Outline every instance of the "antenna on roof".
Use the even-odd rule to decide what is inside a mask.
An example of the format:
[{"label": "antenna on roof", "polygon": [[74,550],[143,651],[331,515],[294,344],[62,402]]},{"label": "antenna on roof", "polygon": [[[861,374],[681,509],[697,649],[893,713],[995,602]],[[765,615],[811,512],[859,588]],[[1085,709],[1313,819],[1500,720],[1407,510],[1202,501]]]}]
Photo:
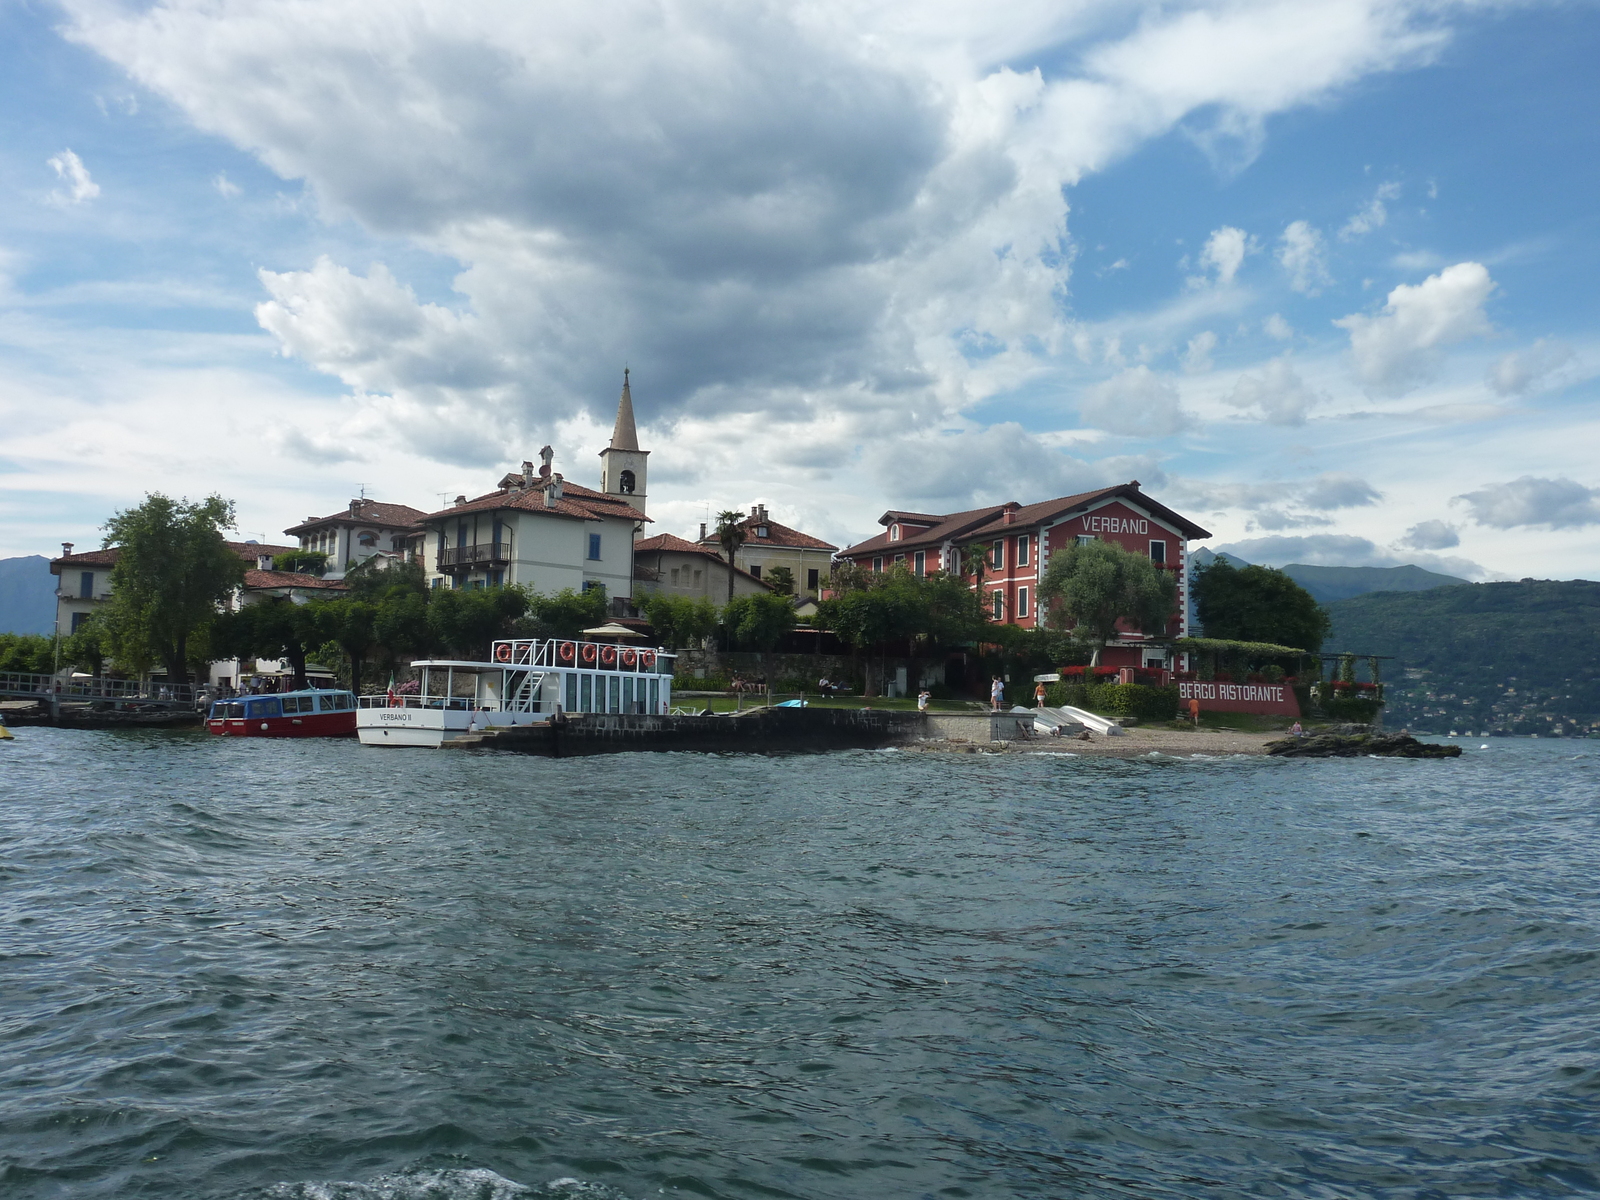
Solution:
[{"label": "antenna on roof", "polygon": [[364,483],[359,485],[359,498],[363,500],[367,498],[365,494],[366,486]]},{"label": "antenna on roof", "polygon": [[438,493],[441,509],[445,507],[446,505],[449,493],[447,491]]}]

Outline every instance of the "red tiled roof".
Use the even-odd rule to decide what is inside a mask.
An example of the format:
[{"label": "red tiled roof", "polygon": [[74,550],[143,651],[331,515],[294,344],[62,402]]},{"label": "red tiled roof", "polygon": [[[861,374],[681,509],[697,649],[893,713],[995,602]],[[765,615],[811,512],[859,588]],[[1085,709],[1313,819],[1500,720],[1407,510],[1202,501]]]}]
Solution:
[{"label": "red tiled roof", "polygon": [[246,570],[243,584],[247,590],[264,590],[276,588],[302,588],[338,591],[350,591],[349,587],[340,581],[326,579],[311,575],[292,572]]},{"label": "red tiled roof", "polygon": [[[671,534],[661,534],[649,538],[636,540],[634,544],[635,559],[641,554],[662,553],[678,553],[689,554],[709,559],[726,568],[727,562],[719,553],[703,545],[696,544]],[[741,568],[735,567],[736,573],[770,588],[770,583]]]},{"label": "red tiled roof", "polygon": [[[59,575],[62,569],[83,566],[106,567],[115,565],[121,553],[120,546],[73,554],[51,560],[51,573]],[[261,554],[276,556],[298,551],[298,547],[246,542],[225,542],[225,544],[247,562],[254,563]]]},{"label": "red tiled roof", "polygon": [[553,507],[545,507],[544,492],[550,481],[539,478],[531,488],[519,490],[505,489],[495,491],[433,513],[426,514],[419,520],[428,521],[446,519],[463,513],[511,509],[590,520],[612,517],[647,522],[649,518],[618,497],[595,491],[563,480],[563,496]]},{"label": "red tiled roof", "polygon": [[353,501],[350,508],[323,518],[313,518],[283,531],[289,535],[295,535],[329,523],[349,525],[374,525],[384,528],[410,530],[420,530],[419,523],[426,514],[422,511],[405,505],[388,503],[371,500]]},{"label": "red tiled roof", "polygon": [[[923,514],[924,518],[935,522],[932,528],[920,530],[904,530],[900,541],[890,541],[888,528],[882,533],[846,549],[841,553],[847,557],[884,552],[902,553],[907,546],[925,549],[942,545],[945,541],[961,539],[1004,509],[1002,505],[993,505],[982,508],[943,516]],[[891,519],[902,514],[892,512],[884,515]]]},{"label": "red tiled roof", "polygon": [[[747,517],[738,524],[748,532],[742,547],[773,546],[823,550],[831,552],[836,551],[838,547],[767,518]],[[755,536],[754,527],[765,524],[770,534],[764,538]],[[706,537],[701,545],[721,545],[715,535]]]},{"label": "red tiled roof", "polygon": [[[1002,517],[1008,505],[999,505],[938,518],[939,524],[928,530],[903,530],[902,540],[890,542],[887,531],[846,549],[843,554],[851,557],[889,552],[904,553],[907,548],[928,549],[953,540],[979,540],[1001,535],[1005,532],[1056,520],[1066,514],[1105,498],[1120,496],[1177,527],[1188,539],[1210,538],[1209,531],[1144,495],[1135,483],[1126,483],[1014,508],[1009,524]],[[885,518],[911,515],[891,512]]]}]

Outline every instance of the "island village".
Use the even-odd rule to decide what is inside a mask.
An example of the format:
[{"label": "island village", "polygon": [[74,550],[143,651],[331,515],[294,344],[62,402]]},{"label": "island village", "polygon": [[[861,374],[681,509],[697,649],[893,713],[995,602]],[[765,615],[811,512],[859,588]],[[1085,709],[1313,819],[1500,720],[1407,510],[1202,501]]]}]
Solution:
[{"label": "island village", "polygon": [[[368,744],[553,748],[563,738],[571,752],[656,746],[896,743],[998,747],[1064,737],[1131,753],[1130,733],[1142,725],[1202,733],[1202,722],[1234,736],[1301,730],[1314,717],[1364,738],[1380,730],[1383,689],[1379,655],[1323,654],[1319,636],[1276,640],[1195,636],[1195,546],[1211,533],[1130,481],[1064,497],[1024,497],[956,513],[887,510],[876,535],[844,548],[777,521],[762,503],[724,512],[690,538],[651,529],[648,450],[640,444],[627,371],[594,488],[559,470],[552,445],[474,494],[428,512],[396,496],[362,497],[285,529],[282,544],[217,539],[235,568],[228,588],[192,626],[182,662],[156,651],[131,664],[108,631],[127,545],[80,551],[68,542],[49,568],[58,581],[53,671],[6,676],[11,715],[93,726],[197,722],[233,736],[318,736],[357,732]],[[420,637],[390,611],[409,606],[434,632]]]}]

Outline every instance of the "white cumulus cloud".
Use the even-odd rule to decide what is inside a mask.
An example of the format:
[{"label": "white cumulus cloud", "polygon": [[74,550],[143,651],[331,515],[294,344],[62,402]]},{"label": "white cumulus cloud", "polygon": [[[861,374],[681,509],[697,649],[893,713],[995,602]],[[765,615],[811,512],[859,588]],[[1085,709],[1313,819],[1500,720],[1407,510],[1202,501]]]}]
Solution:
[{"label": "white cumulus cloud", "polygon": [[1341,240],[1350,241],[1385,225],[1388,217],[1386,203],[1400,198],[1402,188],[1398,183],[1391,182],[1380,185],[1373,198],[1348,220],[1338,233]]},{"label": "white cumulus cloud", "polygon": [[1315,295],[1332,281],[1326,266],[1324,244],[1321,233],[1307,221],[1297,220],[1288,225],[1280,239],[1277,255],[1278,261],[1288,275],[1291,288],[1306,295]]},{"label": "white cumulus cloud", "polygon": [[1188,341],[1184,361],[1184,369],[1191,374],[1209,371],[1213,365],[1211,356],[1218,343],[1218,337],[1213,331],[1205,330]]},{"label": "white cumulus cloud", "polygon": [[1416,285],[1399,285],[1390,292],[1383,310],[1376,315],[1354,314],[1333,322],[1350,333],[1352,357],[1357,377],[1373,395],[1401,396],[1434,375],[1442,348],[1493,331],[1483,307],[1495,286],[1486,267],[1474,261],[1454,265]]},{"label": "white cumulus cloud", "polygon": [[1243,263],[1246,256],[1253,248],[1250,238],[1242,229],[1225,226],[1213,231],[1200,254],[1200,263],[1202,267],[1213,272],[1216,283],[1221,286],[1231,284]]},{"label": "white cumulus cloud", "polygon": [[1141,365],[1126,370],[1093,388],[1080,408],[1080,416],[1089,425],[1118,435],[1143,437],[1161,437],[1176,433],[1190,426],[1192,418],[1181,408],[1178,390],[1171,381]]},{"label": "white cumulus cloud", "polygon": [[1396,544],[1399,548],[1407,548],[1431,551],[1454,548],[1460,544],[1459,533],[1455,527],[1441,520],[1434,519],[1421,522],[1410,527]]},{"label": "white cumulus cloud", "polygon": [[1501,529],[1541,526],[1552,530],[1583,527],[1600,523],[1600,489],[1587,487],[1571,479],[1524,476],[1509,482],[1489,485],[1454,498],[1467,505],[1473,520],[1480,524]]},{"label": "white cumulus cloud", "polygon": [[1550,339],[1540,339],[1527,349],[1508,353],[1495,362],[1488,371],[1487,380],[1494,391],[1503,396],[1522,394],[1556,380],[1561,370],[1575,358],[1575,351],[1566,344]]},{"label": "white cumulus cloud", "polygon": [[101,192],[99,185],[94,182],[88,170],[78,155],[70,149],[65,149],[47,160],[47,165],[51,167],[63,186],[55,189],[51,194],[52,202],[64,205],[78,205],[99,196]]},{"label": "white cumulus cloud", "polygon": [[1310,408],[1327,399],[1325,394],[1315,392],[1306,385],[1294,370],[1287,354],[1270,361],[1260,373],[1242,375],[1226,398],[1225,403],[1244,410],[1269,424],[1290,426],[1304,424]]}]

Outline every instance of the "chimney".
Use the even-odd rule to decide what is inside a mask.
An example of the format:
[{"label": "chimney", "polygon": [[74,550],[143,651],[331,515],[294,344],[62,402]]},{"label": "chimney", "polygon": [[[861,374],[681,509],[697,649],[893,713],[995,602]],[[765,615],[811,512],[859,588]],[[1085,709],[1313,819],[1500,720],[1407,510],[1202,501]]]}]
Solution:
[{"label": "chimney", "polygon": [[[73,550],[74,543],[68,542],[63,542],[62,545],[63,557],[70,556]],[[704,527],[702,525],[702,533]]]},{"label": "chimney", "polygon": [[553,509],[562,498],[563,486],[563,476],[558,473],[552,475],[550,481],[546,486],[544,492],[544,504],[547,509]]},{"label": "chimney", "polygon": [[466,502],[466,497],[463,495],[458,495],[454,502],[456,506],[464,505]]},{"label": "chimney", "polygon": [[[699,540],[704,541],[707,536],[707,522],[701,522],[699,526]],[[67,548],[70,549],[70,544],[67,544]]]},{"label": "chimney", "polygon": [[1002,522],[1005,526],[1013,524],[1017,507],[1016,503],[1012,502],[1005,507],[1002,517]]},{"label": "chimney", "polygon": [[1137,479],[1130,481],[1129,486],[1137,489],[1140,485],[1140,483]]},{"label": "chimney", "polygon": [[358,497],[350,501],[349,510],[352,516],[359,515],[364,501]]},{"label": "chimney", "polygon": [[539,472],[540,478],[548,478],[551,473],[551,466],[553,459],[553,448],[549,445],[545,445],[540,452],[541,466]]},{"label": "chimney", "polygon": [[523,478],[525,486],[531,486],[535,473],[534,465],[531,461],[525,460],[521,465]]},{"label": "chimney", "polygon": [[263,571],[269,571],[273,569],[272,556],[268,554],[263,553],[257,555],[257,569]]}]

